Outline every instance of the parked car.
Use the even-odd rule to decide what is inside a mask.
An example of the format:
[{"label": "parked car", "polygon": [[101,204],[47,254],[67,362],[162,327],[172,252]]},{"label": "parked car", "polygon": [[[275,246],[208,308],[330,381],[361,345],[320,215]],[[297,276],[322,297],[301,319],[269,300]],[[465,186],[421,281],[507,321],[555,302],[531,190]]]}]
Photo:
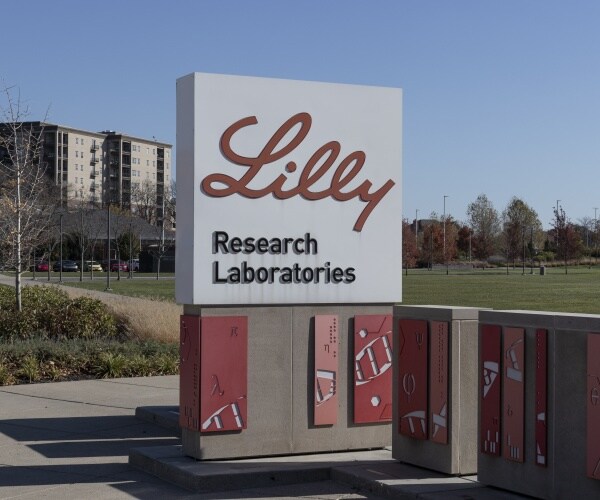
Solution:
[{"label": "parked car", "polygon": [[132,271],[137,272],[139,272],[139,268],[140,264],[139,263],[139,259],[132,259],[131,261],[131,265]]},{"label": "parked car", "polygon": [[113,272],[121,271],[122,272],[127,272],[129,271],[129,267],[127,263],[127,262],[120,260],[111,260],[110,263],[110,271]]},{"label": "parked car", "polygon": [[30,270],[32,271],[35,269],[36,272],[47,272],[49,269],[49,263],[46,261],[39,261],[34,265],[30,266]]},{"label": "parked car", "polygon": [[62,271],[63,272],[77,272],[79,269],[79,267],[75,261],[69,260],[64,260],[62,261],[62,265],[61,267],[61,261],[57,261],[53,266],[53,271],[56,272],[60,272],[62,266]]},{"label": "parked car", "polygon": [[96,261],[92,260],[86,260],[88,261],[84,261],[83,268],[83,270],[87,272],[91,270],[95,272],[100,272],[104,271],[100,263]]}]

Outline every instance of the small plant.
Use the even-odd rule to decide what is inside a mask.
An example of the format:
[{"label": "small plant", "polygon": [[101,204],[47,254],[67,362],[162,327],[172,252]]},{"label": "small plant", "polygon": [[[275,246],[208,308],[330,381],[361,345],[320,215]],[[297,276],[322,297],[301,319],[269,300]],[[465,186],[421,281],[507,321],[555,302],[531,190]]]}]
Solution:
[{"label": "small plant", "polygon": [[129,359],[127,373],[130,376],[149,376],[153,374],[153,370],[151,360],[147,357],[140,354],[136,354]]},{"label": "small plant", "polygon": [[39,380],[41,376],[41,369],[40,364],[37,358],[33,354],[29,354],[23,358],[21,362],[21,366],[18,372],[18,375],[26,379],[31,383]]},{"label": "small plant", "polygon": [[7,367],[4,363],[0,363],[0,386],[10,385],[14,384],[15,380],[8,366]]},{"label": "small plant", "polygon": [[121,354],[115,354],[111,352],[100,353],[94,372],[101,378],[117,378],[125,376],[126,358]]},{"label": "small plant", "polygon": [[156,368],[157,374],[162,375],[166,375],[177,374],[179,369],[179,362],[178,357],[174,356],[170,356],[167,354],[161,354],[156,360]]}]

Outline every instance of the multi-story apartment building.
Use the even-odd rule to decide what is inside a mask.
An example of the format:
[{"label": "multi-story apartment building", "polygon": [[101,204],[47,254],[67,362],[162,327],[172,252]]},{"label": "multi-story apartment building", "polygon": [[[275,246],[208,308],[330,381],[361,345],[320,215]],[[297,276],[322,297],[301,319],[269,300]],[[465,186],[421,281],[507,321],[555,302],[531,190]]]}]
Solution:
[{"label": "multi-story apartment building", "polygon": [[33,122],[24,122],[22,126],[31,127],[42,132],[42,159],[46,164],[48,174],[60,188],[61,198],[64,203],[71,204],[74,200],[105,207],[108,202],[126,209],[136,210],[135,196],[140,190],[155,193],[156,213],[158,219],[162,218],[164,196],[172,179],[172,145],[127,135],[108,130],[100,132],[91,132],[49,123]]}]

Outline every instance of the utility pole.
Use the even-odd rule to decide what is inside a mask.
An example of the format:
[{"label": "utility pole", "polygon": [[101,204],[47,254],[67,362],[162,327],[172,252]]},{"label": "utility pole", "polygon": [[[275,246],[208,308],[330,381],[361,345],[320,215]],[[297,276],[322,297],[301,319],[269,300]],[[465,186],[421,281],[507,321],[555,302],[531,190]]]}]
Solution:
[{"label": "utility pole", "polygon": [[419,210],[417,209],[416,208],[415,227],[415,234],[416,252],[418,252],[418,214]]},{"label": "utility pole", "polygon": [[449,195],[445,195],[443,196],[444,200],[443,219],[443,256],[444,262],[446,266],[446,272],[447,276],[449,274],[448,269],[448,263],[446,257],[446,199]]},{"label": "utility pole", "polygon": [[110,248],[110,203],[107,203],[107,252],[108,256],[107,265],[107,278],[105,291],[112,291],[110,284],[110,267],[111,269]]},{"label": "utility pole", "polygon": [[63,262],[63,214],[61,211],[60,216],[60,246],[59,253],[60,257],[59,276],[59,283],[63,282],[62,278],[62,274],[63,268],[62,270]]}]

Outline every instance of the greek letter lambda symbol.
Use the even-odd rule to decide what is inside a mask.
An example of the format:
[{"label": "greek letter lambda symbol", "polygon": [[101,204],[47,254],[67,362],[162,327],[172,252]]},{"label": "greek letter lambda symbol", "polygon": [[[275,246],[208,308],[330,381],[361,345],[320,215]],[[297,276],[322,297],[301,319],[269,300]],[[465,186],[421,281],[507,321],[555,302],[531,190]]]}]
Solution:
[{"label": "greek letter lambda symbol", "polygon": [[217,392],[219,396],[223,396],[224,392],[220,387],[219,381],[217,375],[213,374],[211,377],[213,381],[213,386],[211,391],[211,395],[215,395]]}]

